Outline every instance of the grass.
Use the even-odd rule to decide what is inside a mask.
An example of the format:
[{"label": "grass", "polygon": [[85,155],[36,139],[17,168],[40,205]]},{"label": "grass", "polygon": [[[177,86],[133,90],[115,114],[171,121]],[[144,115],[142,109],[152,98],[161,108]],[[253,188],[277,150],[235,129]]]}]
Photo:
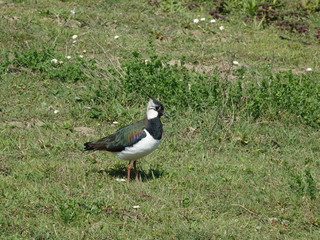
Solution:
[{"label": "grass", "polygon": [[[311,31],[301,35],[280,30],[274,25],[259,27],[253,22],[245,22],[234,6],[226,21],[220,20],[214,25],[208,23],[208,11],[214,7],[213,3],[199,1],[199,6],[189,10],[183,1],[164,1],[158,6],[142,1],[32,1],[4,1],[1,8],[0,61],[1,84],[0,93],[3,99],[0,108],[0,239],[318,239],[320,227],[319,188],[320,177],[319,113],[319,79],[318,43]],[[125,163],[118,160],[114,155],[101,152],[85,154],[82,150],[83,143],[112,133],[118,128],[143,117],[147,100],[146,92],[161,99],[171,119],[163,119],[165,132],[163,141],[156,151],[138,163],[142,184],[115,181],[126,176]],[[313,11],[308,19],[310,26],[317,26],[318,13]],[[207,21],[194,24],[193,18],[206,17]],[[64,62],[56,64],[50,61],[54,58]],[[75,34],[79,35],[75,44],[71,37]],[[278,35],[283,35],[292,40],[281,40]],[[223,32],[218,29],[221,24],[226,28]],[[75,16],[70,13],[71,9],[77,10]],[[235,59],[241,66],[231,64]],[[308,41],[311,45],[305,45],[300,41]],[[313,68],[311,72],[304,71],[309,67]]]}]

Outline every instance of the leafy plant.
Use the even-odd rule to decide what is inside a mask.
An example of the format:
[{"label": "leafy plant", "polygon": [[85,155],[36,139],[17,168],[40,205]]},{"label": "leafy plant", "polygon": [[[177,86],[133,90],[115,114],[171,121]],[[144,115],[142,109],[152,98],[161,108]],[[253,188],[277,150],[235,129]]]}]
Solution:
[{"label": "leafy plant", "polygon": [[95,60],[86,60],[83,58],[78,56],[74,57],[74,56],[69,59],[59,53],[53,48],[48,48],[44,47],[39,49],[33,48],[24,50],[19,52],[17,51],[14,52],[14,58],[8,63],[21,70],[26,69],[33,71],[39,71],[45,74],[48,78],[55,79],[63,81],[72,81],[84,80],[89,76],[85,72],[89,70],[91,71],[95,69]]},{"label": "leafy plant", "polygon": [[175,12],[183,10],[185,8],[182,4],[180,0],[164,0],[160,2],[160,7],[161,7],[163,11],[168,12]]},{"label": "leafy plant", "polygon": [[10,65],[9,54],[8,52],[4,51],[0,54],[0,74],[1,74],[8,70],[8,66]]},{"label": "leafy plant", "polygon": [[312,12],[319,11],[320,9],[320,0],[301,0],[300,2],[303,9],[304,9],[310,13]]},{"label": "leafy plant", "polygon": [[190,72],[187,68],[176,65],[170,65],[165,59],[161,59],[156,56],[152,56],[150,61],[143,61],[139,53],[134,53],[133,59],[123,64],[123,68],[126,74],[121,80],[122,86],[128,97],[136,95],[146,96],[146,92],[152,96],[163,96],[168,105],[182,107],[193,107],[196,109],[203,109],[211,105],[217,98],[217,89],[216,84],[218,84],[216,76],[209,79],[194,72]]},{"label": "leafy plant", "polygon": [[308,166],[305,170],[306,184],[306,192],[310,197],[311,199],[315,199],[317,194],[317,190],[316,183],[314,179],[311,174],[311,171],[309,167]]},{"label": "leafy plant", "polygon": [[317,196],[318,191],[316,185],[315,181],[312,175],[311,176],[311,171],[310,167],[306,167],[304,171],[304,174],[292,174],[291,177],[291,181],[289,182],[291,189],[295,191],[298,195],[302,196],[307,195],[311,198],[309,199],[315,199]]},{"label": "leafy plant", "polygon": [[202,111],[210,107],[224,108],[228,112],[233,112],[237,115],[253,116],[255,119],[268,114],[272,114],[275,118],[279,112],[283,112],[296,115],[304,122],[315,127],[320,126],[320,110],[318,107],[320,99],[320,84],[310,75],[295,75],[291,71],[274,74],[267,70],[266,75],[261,81],[255,81],[249,78],[244,78],[243,75],[246,70],[237,70],[238,78],[236,81],[224,81],[218,74],[214,74],[210,77],[197,73],[182,66],[168,64],[167,60],[153,56],[150,61],[146,62],[142,60],[140,54],[134,53],[133,59],[123,64],[125,75],[121,80],[121,84],[123,92],[129,99],[133,100],[137,96],[145,96],[147,93],[153,96],[162,96],[169,105],[178,108],[192,107],[193,109]]},{"label": "leafy plant", "polygon": [[27,68],[33,71],[39,70],[40,71],[45,71],[45,70],[49,63],[50,65],[50,61],[53,57],[53,49],[47,48],[41,49],[37,49],[31,48],[33,49],[28,49],[20,51],[15,51],[14,54],[14,60],[13,58],[12,63],[15,67],[19,68],[22,67]]},{"label": "leafy plant", "polygon": [[77,215],[77,209],[78,207],[76,202],[72,199],[68,199],[59,205],[60,214],[61,218],[62,219],[64,223],[69,223],[75,220],[75,219]]},{"label": "leafy plant", "polygon": [[258,8],[258,4],[257,0],[246,0],[248,1],[243,1],[243,7],[246,13],[250,16],[254,16],[256,12],[256,11]]},{"label": "leafy plant", "polygon": [[61,64],[52,64],[48,65],[46,69],[45,69],[49,78],[64,81],[71,81],[71,82],[75,81],[84,80],[91,77],[86,73],[87,68],[91,71],[95,69],[95,64],[94,66],[95,61],[93,60],[86,61],[81,58],[77,57],[70,60],[66,61]]}]

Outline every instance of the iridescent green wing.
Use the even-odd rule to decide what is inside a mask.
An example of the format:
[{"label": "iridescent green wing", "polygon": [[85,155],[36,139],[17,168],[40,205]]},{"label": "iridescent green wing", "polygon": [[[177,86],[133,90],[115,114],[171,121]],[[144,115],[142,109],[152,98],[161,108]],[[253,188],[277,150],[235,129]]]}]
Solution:
[{"label": "iridescent green wing", "polygon": [[125,149],[125,147],[129,147],[133,145],[138,142],[145,137],[146,137],[146,133],[144,130],[146,127],[147,122],[146,120],[142,120],[140,121],[135,123],[124,127],[119,129],[113,134],[99,140],[93,143],[92,142],[93,147],[97,150],[105,150],[113,152],[119,152]]}]

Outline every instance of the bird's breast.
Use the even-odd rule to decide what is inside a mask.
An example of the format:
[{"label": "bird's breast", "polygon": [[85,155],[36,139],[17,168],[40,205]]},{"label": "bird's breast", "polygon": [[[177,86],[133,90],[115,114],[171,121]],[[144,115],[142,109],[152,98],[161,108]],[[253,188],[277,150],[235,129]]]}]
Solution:
[{"label": "bird's breast", "polygon": [[155,150],[160,143],[160,140],[154,139],[147,130],[143,130],[146,132],[146,137],[145,137],[135,144],[129,147],[124,147],[126,148],[122,151],[117,153],[117,154],[120,159],[127,160],[136,160],[145,156],[149,154],[154,150]]}]

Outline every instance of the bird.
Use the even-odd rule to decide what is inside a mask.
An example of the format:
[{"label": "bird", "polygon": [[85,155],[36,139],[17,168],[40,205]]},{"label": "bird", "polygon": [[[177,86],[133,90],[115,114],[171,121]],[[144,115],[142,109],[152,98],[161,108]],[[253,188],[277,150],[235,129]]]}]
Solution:
[{"label": "bird", "polygon": [[131,164],[133,163],[135,174],[135,181],[139,182],[137,167],[136,166],[137,160],[153,152],[158,146],[162,137],[163,129],[162,123],[160,119],[163,115],[168,118],[170,117],[164,110],[163,104],[159,101],[152,97],[148,97],[150,98],[147,104],[147,109],[145,118],[139,121],[121,128],[114,133],[108,136],[95,141],[84,143],[84,150],[87,151],[93,150],[108,151],[116,154],[120,159],[128,161],[127,170],[127,182],[130,182]]}]

